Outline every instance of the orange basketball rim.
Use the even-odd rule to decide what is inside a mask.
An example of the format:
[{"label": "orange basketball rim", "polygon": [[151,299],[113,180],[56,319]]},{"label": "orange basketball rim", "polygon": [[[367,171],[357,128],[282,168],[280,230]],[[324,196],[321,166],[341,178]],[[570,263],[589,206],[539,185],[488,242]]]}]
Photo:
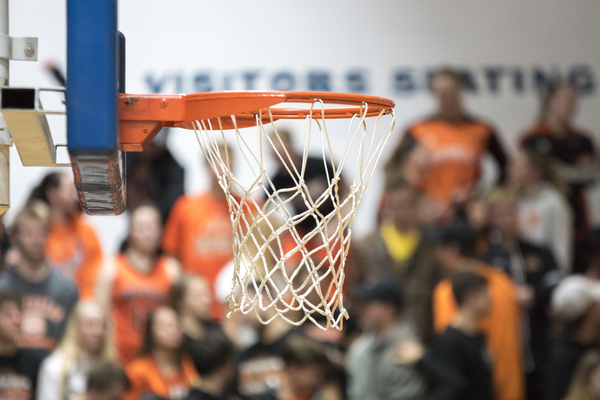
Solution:
[{"label": "orange basketball rim", "polygon": [[[192,129],[195,121],[207,121],[207,125],[216,130],[252,127],[259,123],[269,123],[282,119],[305,119],[309,117],[316,119],[343,119],[355,116],[370,117],[391,113],[395,105],[391,99],[365,95],[324,92],[283,91],[229,91],[174,95],[154,94],[133,95],[129,94],[120,94],[118,103],[120,147],[122,151],[142,151],[162,127],[175,127]],[[297,107],[273,107],[282,103],[298,103]],[[320,103],[324,106],[311,107],[316,103]],[[301,107],[302,103],[308,106]]]}]

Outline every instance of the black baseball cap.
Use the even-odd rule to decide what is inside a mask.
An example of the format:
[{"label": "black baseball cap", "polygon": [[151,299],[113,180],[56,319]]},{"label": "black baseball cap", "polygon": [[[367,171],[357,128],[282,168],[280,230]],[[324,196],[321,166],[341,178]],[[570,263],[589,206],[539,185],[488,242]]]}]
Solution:
[{"label": "black baseball cap", "polygon": [[404,302],[403,293],[401,289],[397,284],[390,280],[384,280],[370,284],[365,284],[358,287],[355,291],[354,295],[356,299],[366,302],[379,301],[393,304],[398,307],[402,306]]}]

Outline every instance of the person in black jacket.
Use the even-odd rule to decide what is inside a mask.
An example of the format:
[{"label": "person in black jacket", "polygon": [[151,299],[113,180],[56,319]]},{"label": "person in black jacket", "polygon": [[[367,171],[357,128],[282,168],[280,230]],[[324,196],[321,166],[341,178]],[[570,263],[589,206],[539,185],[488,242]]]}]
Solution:
[{"label": "person in black jacket", "polygon": [[508,189],[500,188],[493,191],[488,197],[490,232],[488,249],[482,257],[483,261],[502,270],[510,276],[516,285],[518,300],[522,310],[521,330],[523,345],[523,358],[526,375],[527,399],[543,399],[543,382],[541,373],[546,363],[550,339],[550,323],[547,311],[552,289],[558,284],[560,276],[556,262],[548,249],[531,244],[520,237],[518,230],[518,206],[516,194]]},{"label": "person in black jacket", "polygon": [[479,332],[477,326],[480,319],[489,313],[492,305],[488,290],[488,283],[485,278],[473,272],[466,271],[455,274],[452,279],[452,290],[457,303],[458,311],[452,323],[443,334],[438,337],[428,352],[423,356],[423,348],[414,341],[406,341],[398,347],[398,362],[402,364],[416,363],[416,367],[427,377],[432,388],[424,398],[428,400],[491,400],[495,399],[492,377],[492,366],[493,360],[487,349],[483,334]]},{"label": "person in black jacket", "polygon": [[167,220],[170,211],[176,200],[184,194],[184,169],[173,156],[166,144],[169,129],[162,129],[143,152],[129,152],[127,156],[127,201],[129,209],[134,209],[140,205],[150,203],[155,204],[160,212],[163,223]]},{"label": "person in black jacket", "polygon": [[212,331],[207,334],[203,341],[198,341],[191,343],[188,349],[193,361],[195,369],[201,377],[199,385],[191,389],[187,396],[187,400],[218,400],[225,399],[225,395],[227,387],[233,377],[234,367],[234,348],[233,344],[223,332],[216,331]]}]

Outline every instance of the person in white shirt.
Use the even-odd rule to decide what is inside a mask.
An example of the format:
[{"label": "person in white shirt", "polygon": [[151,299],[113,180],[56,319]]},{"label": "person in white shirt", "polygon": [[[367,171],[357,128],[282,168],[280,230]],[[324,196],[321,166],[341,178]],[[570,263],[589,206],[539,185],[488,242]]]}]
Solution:
[{"label": "person in white shirt", "polygon": [[523,150],[515,157],[509,169],[509,183],[517,192],[519,196],[519,229],[522,237],[534,244],[547,247],[552,251],[562,273],[566,275],[572,271],[573,247],[573,212],[565,194],[568,188],[560,176],[559,172],[551,159],[539,153],[529,150]]}]

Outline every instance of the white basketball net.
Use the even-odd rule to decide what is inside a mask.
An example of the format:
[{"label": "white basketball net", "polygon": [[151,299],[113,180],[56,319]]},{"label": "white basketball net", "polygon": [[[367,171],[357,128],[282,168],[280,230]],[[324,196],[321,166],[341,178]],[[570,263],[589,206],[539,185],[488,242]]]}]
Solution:
[{"label": "white basketball net", "polygon": [[[207,120],[195,121],[194,127],[199,144],[226,195],[230,211],[233,231],[234,277],[228,300],[230,304],[229,317],[238,311],[246,314],[253,311],[261,323],[267,324],[276,318],[281,318],[293,325],[299,325],[308,319],[324,330],[330,327],[342,328],[343,319],[349,317],[343,303],[344,268],[350,244],[353,219],[360,201],[373,175],[378,161],[394,127],[395,117],[393,113],[382,121],[384,114],[366,119],[363,114],[351,116],[344,149],[337,142],[335,157],[324,117],[312,118],[313,110],[326,108],[324,102],[316,101],[310,106],[310,116],[304,120],[304,150],[296,156],[272,123],[264,125],[257,115],[254,133],[237,129],[226,131]],[[311,143],[315,138],[320,145],[325,181],[315,185],[304,181]],[[293,188],[275,188],[265,168],[266,159],[274,154],[293,182]],[[221,143],[231,141],[233,135],[242,155],[236,152],[235,166],[252,172],[253,180],[244,186],[235,177],[230,167],[232,154]],[[351,162],[355,170],[352,184],[343,184],[341,170]],[[361,109],[366,113],[368,105],[364,104]]]}]

